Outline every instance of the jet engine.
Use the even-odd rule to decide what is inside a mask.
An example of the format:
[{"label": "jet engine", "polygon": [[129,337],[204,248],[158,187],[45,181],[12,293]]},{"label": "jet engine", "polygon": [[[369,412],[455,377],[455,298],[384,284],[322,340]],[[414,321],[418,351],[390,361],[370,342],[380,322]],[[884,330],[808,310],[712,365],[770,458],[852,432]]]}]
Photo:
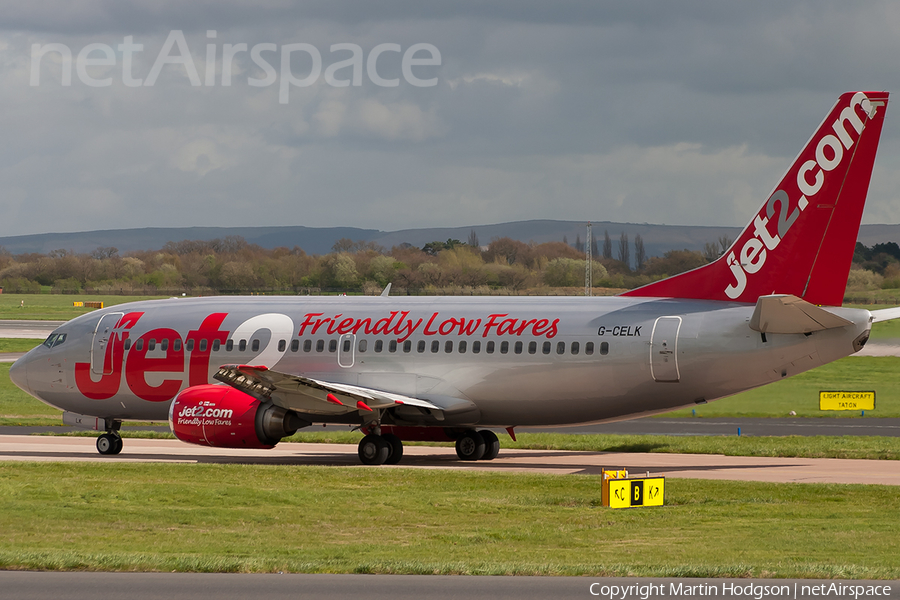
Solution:
[{"label": "jet engine", "polygon": [[241,448],[271,448],[283,438],[310,424],[294,412],[260,400],[229,386],[211,384],[192,386],[179,393],[170,406],[169,421],[172,432],[179,440],[189,443],[214,447]]}]

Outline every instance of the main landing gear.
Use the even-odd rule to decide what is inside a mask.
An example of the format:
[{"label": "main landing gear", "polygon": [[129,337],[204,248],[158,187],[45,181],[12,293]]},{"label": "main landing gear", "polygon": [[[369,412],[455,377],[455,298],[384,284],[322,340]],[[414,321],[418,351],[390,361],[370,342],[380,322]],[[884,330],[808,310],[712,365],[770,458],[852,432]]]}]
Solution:
[{"label": "main landing gear", "polygon": [[500,447],[499,440],[497,436],[490,430],[477,431],[473,430],[469,430],[462,435],[456,442],[456,451],[459,458],[465,461],[492,460],[498,456]]},{"label": "main landing gear", "polygon": [[106,433],[102,434],[97,438],[96,445],[98,452],[103,455],[117,455],[123,450],[123,441],[118,431],[121,425],[121,421],[114,421]]},{"label": "main landing gear", "polygon": [[366,465],[398,464],[402,458],[403,454],[403,446],[400,438],[392,434],[378,435],[373,433],[365,436],[360,442],[358,448],[358,455],[362,463]]},{"label": "main landing gear", "polygon": [[[358,455],[361,462],[366,465],[398,464],[403,456],[403,444],[399,437],[390,433],[382,435],[378,433],[380,426],[375,432],[367,434],[359,443],[358,450]],[[456,440],[456,451],[459,459],[465,461],[492,460],[498,456],[500,448],[498,436],[489,430],[478,431],[472,430],[467,430]]]}]

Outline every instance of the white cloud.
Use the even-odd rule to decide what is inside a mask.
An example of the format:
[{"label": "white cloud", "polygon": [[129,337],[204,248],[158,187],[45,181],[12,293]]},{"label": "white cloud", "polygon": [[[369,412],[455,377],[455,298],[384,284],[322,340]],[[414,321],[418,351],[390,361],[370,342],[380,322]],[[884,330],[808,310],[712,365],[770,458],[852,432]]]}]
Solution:
[{"label": "white cloud", "polygon": [[[166,225],[230,225],[239,211],[242,224],[348,225],[386,229],[471,224],[538,218],[591,219],[743,226],[841,91],[855,88],[900,89],[899,5],[882,0],[853,5],[833,0],[742,6],[712,2],[664,3],[421,2],[386,2],[373,6],[318,0],[302,3],[231,0],[210,2],[79,0],[9,5],[0,34],[0,191],[5,199],[0,235],[50,231]],[[437,86],[381,88],[367,80],[360,86],[291,88],[289,104],[278,104],[278,86],[252,88],[246,79],[262,75],[245,52],[235,60],[231,87],[222,87],[219,63],[215,86],[191,86],[181,66],[166,67],[153,88],[124,86],[120,64],[101,73],[115,80],[109,88],[90,88],[73,77],[72,87],[61,87],[59,67],[48,54],[39,86],[29,86],[31,43],[65,43],[76,53],[88,43],[120,44],[129,35],[145,47],[134,63],[135,77],[145,77],[170,30],[182,29],[203,80],[207,43],[244,43],[312,43],[327,60],[331,43],[355,43],[367,52],[380,43],[432,43],[442,52]],[[865,222],[900,221],[900,114],[888,113]],[[387,54],[378,63],[386,78],[400,77],[399,57]]]}]

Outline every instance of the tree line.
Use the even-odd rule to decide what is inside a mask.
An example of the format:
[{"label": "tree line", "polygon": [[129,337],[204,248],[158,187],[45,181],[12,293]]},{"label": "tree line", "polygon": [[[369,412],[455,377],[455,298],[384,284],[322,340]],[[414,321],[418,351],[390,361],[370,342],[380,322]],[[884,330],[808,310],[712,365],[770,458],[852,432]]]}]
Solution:
[{"label": "tree line", "polygon": [[[81,293],[150,295],[161,293],[212,294],[235,293],[312,293],[334,291],[377,294],[390,282],[395,293],[549,293],[579,293],[585,282],[585,249],[582,240],[527,244],[504,236],[482,247],[473,231],[467,242],[453,239],[431,242],[420,248],[406,243],[387,249],[366,241],[338,240],[327,255],[309,255],[298,246],[266,249],[233,235],[221,239],[168,242],[161,249],[120,253],[116,247],[100,247],[87,254],[58,249],[47,253],[12,254],[0,247],[0,285],[5,293]],[[637,234],[632,242],[624,232],[615,241],[604,231],[601,251],[593,252],[592,281],[597,288],[629,289],[694,268],[717,259],[732,242],[724,238],[706,244],[703,251],[671,250],[658,257],[647,257],[641,237]],[[893,242],[868,248],[858,243],[851,283],[868,287],[900,287],[900,248]]]}]

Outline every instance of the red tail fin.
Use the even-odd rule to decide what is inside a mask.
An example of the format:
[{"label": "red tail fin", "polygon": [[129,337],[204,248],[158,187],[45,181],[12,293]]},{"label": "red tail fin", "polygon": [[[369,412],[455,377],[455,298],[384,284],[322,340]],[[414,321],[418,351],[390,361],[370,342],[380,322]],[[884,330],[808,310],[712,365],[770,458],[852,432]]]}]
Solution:
[{"label": "red tail fin", "polygon": [[849,92],[843,94],[795,161],[774,192],[730,248],[715,262],[682,274],[624,293],[625,296],[691,298],[755,303],[759,296],[775,293],[796,295],[814,304],[839,306],[842,302],[888,100],[888,92]]}]

